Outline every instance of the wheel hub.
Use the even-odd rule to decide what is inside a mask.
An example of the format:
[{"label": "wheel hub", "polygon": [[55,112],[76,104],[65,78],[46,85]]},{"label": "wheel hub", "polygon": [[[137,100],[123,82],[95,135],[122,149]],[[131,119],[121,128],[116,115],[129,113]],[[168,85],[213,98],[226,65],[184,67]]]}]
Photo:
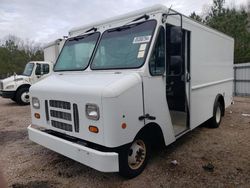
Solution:
[{"label": "wheel hub", "polygon": [[221,119],[221,109],[218,105],[216,112],[216,123],[219,123]]},{"label": "wheel hub", "polygon": [[29,103],[30,101],[29,96],[29,92],[28,91],[23,93],[22,92],[21,99],[24,103]]},{"label": "wheel hub", "polygon": [[130,168],[134,169],[138,169],[143,163],[145,159],[146,153],[146,148],[145,143],[141,140],[136,140],[132,145],[130,148],[129,154],[128,157],[128,163],[130,167]]}]

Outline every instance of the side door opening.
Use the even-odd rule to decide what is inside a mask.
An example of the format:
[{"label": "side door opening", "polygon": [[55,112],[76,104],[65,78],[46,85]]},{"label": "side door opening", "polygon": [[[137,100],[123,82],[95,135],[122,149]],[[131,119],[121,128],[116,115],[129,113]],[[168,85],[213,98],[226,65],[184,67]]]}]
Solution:
[{"label": "side door opening", "polygon": [[190,83],[189,85],[190,77],[190,32],[179,27],[167,24],[166,27],[166,56],[167,62],[166,73],[166,95],[169,109],[174,130],[175,136],[177,136],[189,129],[189,109]]}]

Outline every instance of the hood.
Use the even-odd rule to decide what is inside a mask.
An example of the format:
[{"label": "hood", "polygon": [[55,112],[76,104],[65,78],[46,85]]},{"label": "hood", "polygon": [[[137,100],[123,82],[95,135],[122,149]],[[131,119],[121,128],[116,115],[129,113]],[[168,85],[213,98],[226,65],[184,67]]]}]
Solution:
[{"label": "hood", "polygon": [[140,75],[137,73],[115,73],[85,72],[87,73],[71,74],[67,73],[63,74],[56,74],[52,75],[37,83],[31,86],[30,90],[32,94],[46,93],[46,95],[51,95],[55,94],[62,95],[68,94],[68,96],[78,96],[76,95],[82,96],[86,95],[88,96],[111,97],[117,97],[127,90],[131,87],[135,86],[137,84],[142,82]]},{"label": "hood", "polygon": [[[40,109],[34,109],[31,104],[31,113],[40,112],[42,117],[38,120],[32,116],[32,123],[39,126],[79,138],[102,145],[104,144],[104,120],[103,103],[104,99],[111,100],[126,92],[140,84],[142,80],[139,74],[135,73],[117,73],[92,71],[91,72],[71,73],[59,73],[53,74],[46,78],[32,85],[30,89],[30,93],[31,97],[37,97],[40,102]],[[45,117],[46,107],[50,111],[48,119],[69,124],[74,127],[73,120],[69,120],[67,121],[60,117],[51,117],[52,110],[69,113],[73,119],[74,113],[75,113],[73,107],[67,110],[56,107],[51,106],[50,102],[59,103],[61,105],[66,102],[72,106],[75,105],[79,114],[79,119],[80,131],[79,133],[67,131],[62,128],[59,128],[52,126],[51,121],[47,121]],[[94,104],[99,107],[100,117],[99,121],[94,121],[86,117],[85,112],[87,104]],[[98,127],[100,131],[98,135],[91,135],[88,128],[89,125],[94,125]]]},{"label": "hood", "polygon": [[29,78],[26,76],[22,75],[18,75],[14,76],[15,75],[11,76],[0,81],[4,84],[7,84],[11,82],[18,81],[19,81]]}]

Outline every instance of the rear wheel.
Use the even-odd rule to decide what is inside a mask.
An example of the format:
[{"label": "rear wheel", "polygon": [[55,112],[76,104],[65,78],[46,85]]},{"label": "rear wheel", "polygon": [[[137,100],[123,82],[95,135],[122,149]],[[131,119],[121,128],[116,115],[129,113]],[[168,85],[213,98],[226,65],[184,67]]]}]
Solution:
[{"label": "rear wheel", "polygon": [[213,116],[210,121],[209,123],[209,127],[212,128],[218,128],[221,122],[223,111],[223,110],[222,106],[220,102],[217,102],[215,107],[214,109]]},{"label": "rear wheel", "polygon": [[150,151],[150,145],[146,137],[142,137],[137,137],[133,142],[133,143],[126,147],[120,152],[119,153],[119,165],[120,169],[119,172],[121,176],[128,178],[132,178],[138,176],[144,169],[147,163],[149,157]]},{"label": "rear wheel", "polygon": [[25,88],[21,88],[17,91],[16,96],[16,100],[17,104],[24,105],[28,105],[30,103],[29,92],[29,88],[27,87],[23,87]]}]

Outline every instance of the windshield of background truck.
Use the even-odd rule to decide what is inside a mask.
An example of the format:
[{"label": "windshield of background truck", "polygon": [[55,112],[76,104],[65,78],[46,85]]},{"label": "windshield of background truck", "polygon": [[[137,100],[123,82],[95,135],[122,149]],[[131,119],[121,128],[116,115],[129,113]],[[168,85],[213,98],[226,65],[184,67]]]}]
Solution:
[{"label": "windshield of background truck", "polygon": [[88,67],[89,61],[90,59],[96,44],[100,34],[98,33],[92,33],[92,34],[74,37],[75,38],[71,38],[66,41],[61,53],[60,52],[59,58],[58,58],[54,68],[54,71],[66,71],[83,70]]},{"label": "windshield of background truck", "polygon": [[144,63],[156,25],[156,21],[154,20],[139,23],[125,26],[118,28],[112,29],[105,31],[101,39],[91,65],[91,69],[115,69],[132,68],[136,68],[141,67]]},{"label": "windshield of background truck", "polygon": [[31,76],[33,70],[34,64],[35,63],[29,63],[27,64],[26,65],[24,71],[22,75],[27,76]]}]

